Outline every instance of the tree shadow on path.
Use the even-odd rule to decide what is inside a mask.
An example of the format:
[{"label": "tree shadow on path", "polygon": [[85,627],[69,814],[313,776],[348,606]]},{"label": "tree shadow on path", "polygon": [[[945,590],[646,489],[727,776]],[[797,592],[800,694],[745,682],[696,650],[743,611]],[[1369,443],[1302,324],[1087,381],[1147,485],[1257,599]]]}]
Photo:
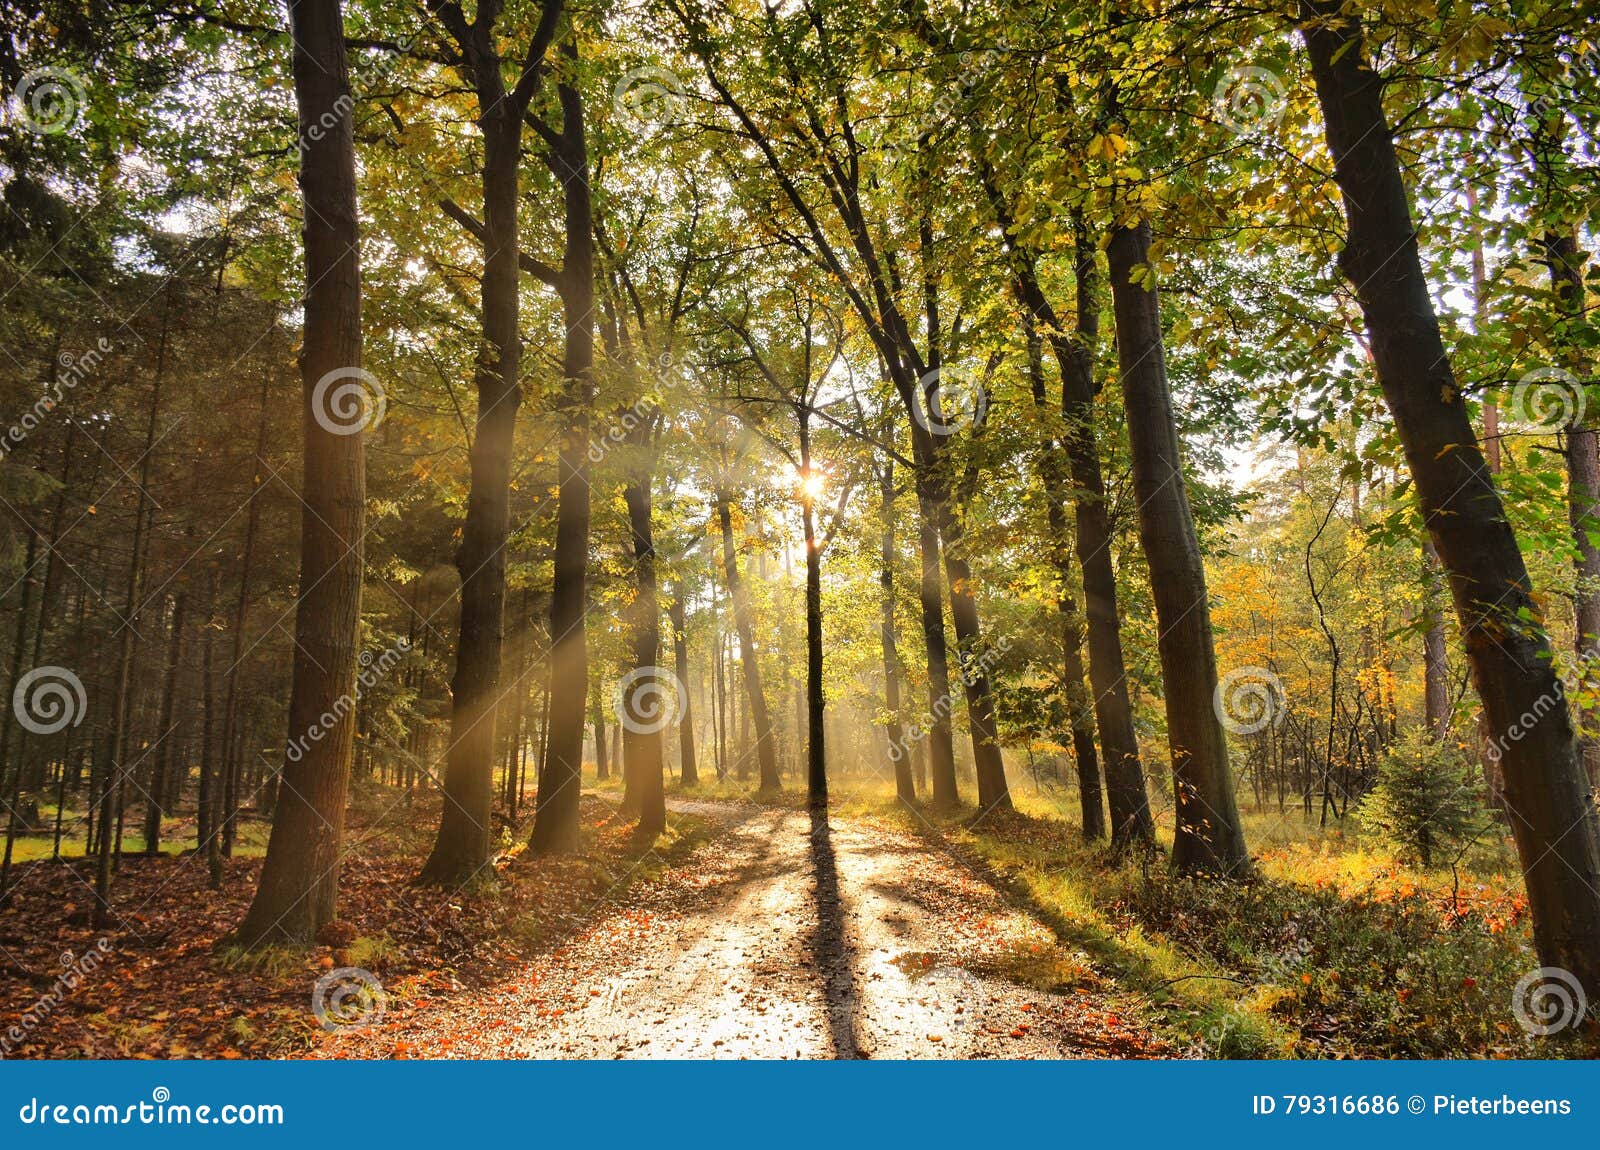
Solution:
[{"label": "tree shadow on path", "polygon": [[835,1057],[843,1060],[869,1057],[862,1047],[856,1025],[858,1001],[854,981],[854,950],[847,933],[836,858],[826,808],[815,807],[810,810],[810,852],[814,878],[817,924],[813,945],[814,957],[822,977],[828,1026]]}]

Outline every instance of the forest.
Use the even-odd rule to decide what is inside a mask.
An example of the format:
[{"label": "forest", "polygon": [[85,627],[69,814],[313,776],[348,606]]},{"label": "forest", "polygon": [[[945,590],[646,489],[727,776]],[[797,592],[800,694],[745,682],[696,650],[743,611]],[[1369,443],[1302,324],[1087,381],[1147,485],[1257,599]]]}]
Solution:
[{"label": "forest", "polygon": [[1600,378],[1600,13],[1590,4],[1515,0],[0,0],[0,1056],[11,1058],[1590,1058],[1600,1056]]}]

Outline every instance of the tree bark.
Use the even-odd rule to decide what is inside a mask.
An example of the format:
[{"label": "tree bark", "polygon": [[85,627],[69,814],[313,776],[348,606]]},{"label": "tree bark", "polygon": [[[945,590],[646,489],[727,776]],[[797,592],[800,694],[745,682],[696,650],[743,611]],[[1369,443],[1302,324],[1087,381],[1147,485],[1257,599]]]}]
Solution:
[{"label": "tree bark", "polygon": [[[1068,545],[1067,498],[1068,484],[1057,459],[1058,446],[1051,435],[1042,436],[1040,474],[1046,492],[1049,545],[1057,579],[1056,604],[1062,644],[1062,681],[1079,783],[1082,834],[1089,841],[1104,839],[1107,834],[1098,757],[1094,734],[1094,709],[1085,686],[1082,653],[1082,627],[1071,585],[1071,550]],[[1035,407],[1046,408],[1042,350],[1032,314],[1024,313],[1028,339],[1029,376]]]},{"label": "tree bark", "polygon": [[607,722],[604,709],[599,674],[590,676],[590,692],[591,722],[596,751],[597,778],[601,780],[608,778],[609,773],[608,752],[606,730]]},{"label": "tree bark", "polygon": [[160,836],[163,813],[163,798],[166,793],[177,741],[172,735],[179,681],[180,661],[186,617],[187,594],[180,590],[173,598],[171,629],[165,669],[165,678],[157,736],[162,741],[154,759],[146,801],[144,832],[146,855],[160,854]]},{"label": "tree bark", "polygon": [[247,946],[276,941],[306,944],[336,915],[339,865],[354,729],[351,719],[357,651],[363,567],[364,481],[363,431],[336,435],[317,418],[315,388],[333,374],[360,368],[362,356],[358,217],[350,88],[339,0],[290,0],[294,82],[302,144],[300,182],[305,204],[304,239],[307,284],[301,362],[305,448],[300,578],[288,727],[289,747],[304,745],[303,754],[286,753],[278,802],[258,888],[238,935]]},{"label": "tree bark", "polygon": [[[561,293],[565,318],[563,425],[559,448],[558,502],[551,607],[551,680],[546,754],[540,774],[530,849],[542,854],[571,852],[578,848],[584,708],[588,671],[584,618],[590,526],[589,423],[593,394],[594,338],[594,254],[590,177],[582,102],[577,87],[565,82],[558,87],[562,121],[556,164],[564,189],[565,239]],[[575,30],[564,44],[564,55],[576,62]]]},{"label": "tree bark", "polygon": [[950,718],[954,697],[950,680],[948,648],[943,615],[943,581],[941,571],[941,548],[934,504],[918,483],[917,490],[919,558],[920,562],[919,600],[928,678],[929,717],[925,739],[928,749],[932,805],[948,811],[958,806],[960,800],[955,766],[954,743]]},{"label": "tree bark", "polygon": [[1424,647],[1425,724],[1435,740],[1442,740],[1448,732],[1450,717],[1447,646],[1442,610],[1443,589],[1437,550],[1430,539],[1423,544],[1424,560],[1423,581]]},{"label": "tree bark", "polygon": [[477,396],[467,509],[455,562],[460,578],[460,616],[452,694],[451,730],[442,785],[444,804],[438,835],[419,878],[456,887],[478,872],[491,858],[494,753],[504,635],[506,546],[510,521],[510,478],[517,412],[521,402],[519,308],[520,248],[518,212],[523,106],[507,91],[492,23],[473,22],[460,46],[476,93],[482,139],[483,261],[480,285],[484,349],[477,362],[474,380]]},{"label": "tree bark", "polygon": [[[1566,429],[1569,519],[1574,543],[1574,639],[1576,663],[1584,679],[1592,684],[1600,674],[1600,552],[1592,537],[1600,531],[1600,439],[1585,405],[1575,404],[1574,416]],[[1572,360],[1574,381],[1586,378],[1575,338],[1586,313],[1583,269],[1586,262],[1575,228],[1551,229],[1541,240],[1559,314],[1556,340]],[[1580,714],[1580,752],[1591,787],[1600,787],[1600,740],[1593,731],[1600,721],[1593,707]]]},{"label": "tree bark", "polygon": [[764,793],[776,792],[780,786],[771,720],[765,697],[755,641],[751,608],[738,564],[731,518],[730,495],[724,491],[717,491],[716,510],[721,533],[724,573],[731,601],[748,704],[747,713],[754,722],[759,773],[759,790]]},{"label": "tree bark", "polygon": [[800,488],[805,561],[807,760],[808,800],[813,807],[826,807],[828,796],[825,739],[825,713],[823,631],[820,582],[821,545],[816,533],[814,497],[808,482],[813,475],[808,407],[798,407],[802,482]]},{"label": "tree bark", "polygon": [[245,632],[260,510],[259,498],[267,467],[265,453],[269,406],[270,380],[264,378],[260,394],[254,455],[251,460],[251,484],[239,573],[239,588],[231,628],[231,656],[226,675],[226,689],[222,720],[222,789],[216,797],[221,836],[218,847],[223,855],[230,855],[235,832],[236,782],[240,765],[233,751],[238,707],[238,680],[242,663],[246,655]]},{"label": "tree bark", "polygon": [[699,785],[690,686],[690,676],[685,605],[681,586],[674,586],[674,593],[669,605],[669,620],[672,630],[675,670],[682,691],[683,709],[677,720],[680,746],[680,784],[686,787]]},{"label": "tree bark", "polygon": [[[1065,506],[1067,478],[1071,480],[1076,532],[1075,544],[1084,587],[1094,719],[1102,750],[1113,846],[1154,841],[1154,830],[1136,733],[1121,638],[1110,521],[1096,435],[1094,360],[1100,326],[1095,253],[1082,214],[1074,211],[1075,330],[1069,335],[1039,281],[1036,254],[1017,240],[1011,210],[987,168],[985,186],[1013,263],[1013,291],[1025,311],[1045,333],[1061,379],[1060,413],[1066,426],[1058,447],[1067,457],[1066,475],[1054,466],[1052,504]],[[1085,811],[1085,834],[1091,837],[1089,816]]]},{"label": "tree bark", "polygon": [[1226,737],[1215,703],[1218,676],[1203,565],[1182,471],[1182,459],[1165,365],[1158,296],[1153,286],[1133,281],[1132,269],[1149,265],[1149,223],[1113,228],[1108,249],[1123,397],[1127,417],[1142,544],[1148,563],[1159,628],[1159,645],[1176,800],[1173,866],[1181,873],[1239,874],[1249,869],[1249,859],[1236,807]]},{"label": "tree bark", "polygon": [[899,801],[908,805],[916,803],[916,790],[911,759],[911,749],[905,739],[901,711],[901,671],[896,632],[896,612],[894,578],[895,565],[894,470],[892,458],[885,463],[880,476],[880,511],[881,529],[880,552],[881,619],[880,633],[884,671],[886,723],[885,730]]},{"label": "tree bark", "polygon": [[625,737],[625,775],[629,802],[638,814],[640,834],[657,835],[665,828],[664,765],[664,726],[670,706],[666,697],[677,695],[660,665],[660,612],[653,528],[650,469],[630,476],[624,490],[634,557],[635,597],[627,612],[635,678],[623,695],[621,717],[630,737]]},{"label": "tree bark", "polygon": [[1377,373],[1414,477],[1427,525],[1449,577],[1468,659],[1503,766],[1505,802],[1523,869],[1540,963],[1570,971],[1594,1002],[1600,995],[1600,821],[1590,799],[1563,688],[1552,666],[1550,642],[1520,552],[1478,443],[1447,355],[1424,275],[1403,178],[1382,100],[1382,80],[1371,67],[1361,28],[1334,3],[1305,0],[1301,23],[1345,209],[1349,235],[1339,265],[1355,287],[1370,334]]}]

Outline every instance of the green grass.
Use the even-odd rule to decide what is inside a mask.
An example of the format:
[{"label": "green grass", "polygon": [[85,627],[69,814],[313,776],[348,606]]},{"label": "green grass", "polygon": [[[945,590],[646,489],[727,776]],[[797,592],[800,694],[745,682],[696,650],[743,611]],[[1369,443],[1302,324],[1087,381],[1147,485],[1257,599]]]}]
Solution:
[{"label": "green grass", "polygon": [[[32,862],[51,858],[54,850],[54,812],[53,808],[40,813],[45,830],[18,834],[13,846],[13,859],[17,862]],[[247,818],[238,822],[233,857],[251,858],[264,856],[271,826],[265,821]],[[198,838],[192,819],[169,824],[164,830],[160,845],[163,854],[174,855],[197,848]],[[63,821],[62,856],[66,858],[82,858],[86,847],[83,813],[68,808]],[[142,830],[142,812],[130,812],[121,841],[124,855],[143,854],[146,845]]]},{"label": "green grass", "polygon": [[[1076,794],[1020,784],[1012,793],[1017,812],[978,817],[970,806],[949,813],[902,807],[888,783],[843,780],[831,787],[830,807],[836,816],[875,819],[955,852],[1050,926],[1064,947],[1088,955],[1095,973],[1138,1004],[1176,1046],[1214,1057],[1379,1056],[1437,1057],[1560,1056],[1581,1052],[1587,1037],[1535,1042],[1525,1037],[1512,1014],[1513,986],[1537,966],[1519,874],[1506,836],[1486,834],[1451,865],[1426,870],[1409,866],[1347,819],[1323,827],[1297,810],[1252,812],[1243,816],[1257,871],[1247,882],[1183,879],[1169,872],[1170,820],[1158,819],[1158,852],[1119,858],[1080,837]],[[1020,957],[1012,976],[1050,990],[1071,984],[1076,974],[1059,956]],[[704,798],[748,798],[742,788],[715,783],[680,792]]]}]

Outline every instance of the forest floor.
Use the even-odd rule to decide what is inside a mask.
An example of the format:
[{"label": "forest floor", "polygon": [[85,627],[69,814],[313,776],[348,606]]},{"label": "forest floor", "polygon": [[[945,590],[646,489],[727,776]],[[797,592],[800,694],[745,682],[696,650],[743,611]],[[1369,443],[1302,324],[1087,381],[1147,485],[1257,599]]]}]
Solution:
[{"label": "forest floor", "polygon": [[[1015,812],[907,810],[879,785],[837,789],[826,823],[815,822],[793,791],[767,803],[736,781],[673,794],[666,833],[644,844],[617,811],[614,779],[583,795],[581,851],[545,859],[524,851],[527,817],[501,827],[494,865],[460,890],[414,885],[439,817],[439,796],[360,783],[351,796],[339,916],[313,947],[240,953],[227,938],[246,910],[262,864],[251,852],[265,822],[247,821],[219,890],[209,888],[204,860],[175,850],[192,839],[192,819],[173,819],[165,835],[175,854],[125,857],[114,881],[112,922],[93,926],[93,860],[38,858],[20,865],[16,900],[0,913],[0,1057],[939,1057],[1596,1057],[1600,1028],[1536,1043],[1516,1021],[1513,989],[1534,966],[1525,901],[1501,843],[1456,870],[1410,868],[1356,837],[1257,812],[1249,828],[1257,869],[1248,883],[1180,880],[1155,855],[1117,857],[1076,833],[1067,793],[1018,786]],[[313,1010],[318,985],[339,1011]]]},{"label": "forest floor", "polygon": [[[642,846],[606,796],[584,795],[582,852],[562,859],[534,858],[521,848],[525,826],[505,827],[494,869],[461,890],[412,885],[437,820],[437,801],[366,784],[353,795],[338,922],[311,948],[240,953],[228,941],[254,890],[260,858],[230,859],[220,890],[208,887],[205,863],[192,853],[125,857],[115,880],[112,923],[93,926],[92,860],[46,858],[23,864],[16,901],[0,915],[0,1057],[591,1057],[1161,1057],[1176,1053],[1141,1013],[1140,1002],[985,876],[985,867],[866,810],[818,823],[794,806],[673,798],[668,833]],[[328,1026],[312,1010],[317,981],[329,980],[355,1024]],[[168,837],[181,844],[188,829],[180,819]]]},{"label": "forest floor", "polygon": [[[539,958],[486,985],[373,1028],[332,1033],[317,1049],[322,1057],[419,1056],[589,1058],[823,1058],[1146,1057],[1172,1053],[1110,998],[1082,953],[1061,954],[1053,933],[951,857],[919,838],[851,819],[815,819],[808,812],[772,807],[673,800],[673,810],[717,828],[712,841]],[[1077,984],[1043,992],[1009,976],[1020,963],[1036,964],[1047,953]]]}]

